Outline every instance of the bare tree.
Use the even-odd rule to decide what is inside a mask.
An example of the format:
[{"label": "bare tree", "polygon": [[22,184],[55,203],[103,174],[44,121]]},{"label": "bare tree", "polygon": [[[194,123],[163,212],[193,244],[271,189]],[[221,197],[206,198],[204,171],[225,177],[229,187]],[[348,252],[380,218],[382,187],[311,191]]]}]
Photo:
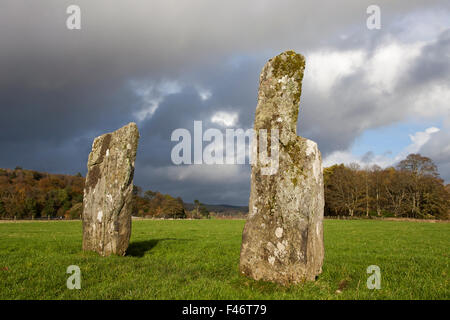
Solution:
[{"label": "bare tree", "polygon": [[346,210],[350,216],[354,216],[355,212],[361,208],[364,196],[364,188],[359,165],[355,164],[351,164],[348,168],[342,165],[336,167],[333,173],[328,180],[327,186],[329,196],[327,198],[330,203],[330,207],[340,211]]},{"label": "bare tree", "polygon": [[437,167],[430,158],[422,156],[419,154],[410,154],[403,160],[397,166],[400,171],[404,172],[408,182],[407,185],[408,195],[410,202],[410,212],[412,217],[418,217],[421,213],[420,207],[423,200],[424,188],[424,182],[429,178],[439,178]]}]

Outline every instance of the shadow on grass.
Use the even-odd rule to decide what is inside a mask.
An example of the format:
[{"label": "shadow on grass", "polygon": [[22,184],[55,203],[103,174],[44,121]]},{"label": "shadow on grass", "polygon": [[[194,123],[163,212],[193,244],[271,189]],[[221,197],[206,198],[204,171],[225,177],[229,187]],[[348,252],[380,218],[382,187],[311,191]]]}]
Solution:
[{"label": "shadow on grass", "polygon": [[156,239],[132,242],[129,246],[126,253],[126,256],[140,257],[144,257],[145,253],[149,251],[159,243],[159,242],[164,241],[172,240],[175,241],[191,241],[188,239],[166,238],[162,238],[164,239]]}]

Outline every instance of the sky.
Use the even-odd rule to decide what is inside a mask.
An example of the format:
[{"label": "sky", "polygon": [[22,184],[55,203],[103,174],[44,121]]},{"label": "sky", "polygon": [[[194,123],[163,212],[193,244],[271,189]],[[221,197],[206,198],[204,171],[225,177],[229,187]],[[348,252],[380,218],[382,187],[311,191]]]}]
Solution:
[{"label": "sky", "polygon": [[[187,203],[197,199],[205,203],[247,205],[250,187],[250,165],[173,165],[170,152],[177,142],[171,141],[171,133],[178,128],[193,130],[193,121],[203,121],[203,129],[251,128],[253,123],[260,71],[268,59],[286,50],[295,50],[306,58],[297,134],[317,142],[325,165],[356,162],[363,166],[377,164],[383,167],[394,165],[411,153],[420,153],[433,159],[446,183],[450,180],[450,1],[344,0],[336,7],[336,1],[320,1],[254,0],[241,1],[179,0],[84,1],[45,0],[37,1],[1,0],[0,8],[0,168],[16,167],[64,174],[87,173],[86,165],[93,139],[106,132],[111,132],[132,121],[137,123],[141,135],[137,157],[134,183],[140,187],[182,197]],[[69,30],[66,26],[68,5],[77,4],[81,11],[81,30]],[[381,11],[381,29],[367,29],[367,6],[377,4]]]}]

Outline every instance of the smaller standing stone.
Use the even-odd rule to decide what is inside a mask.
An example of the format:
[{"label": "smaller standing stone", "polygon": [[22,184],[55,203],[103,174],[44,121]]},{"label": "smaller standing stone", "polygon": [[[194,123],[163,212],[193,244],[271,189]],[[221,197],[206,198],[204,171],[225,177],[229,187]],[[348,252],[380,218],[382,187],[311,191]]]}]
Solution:
[{"label": "smaller standing stone", "polygon": [[138,129],[135,123],[131,123],[112,133],[108,133],[96,138],[93,143],[92,150],[89,156],[87,167],[88,171],[85,184],[83,204],[83,250],[95,251],[104,256],[108,256],[112,254],[124,255],[128,247],[131,234],[131,222],[134,167],[139,137]]}]

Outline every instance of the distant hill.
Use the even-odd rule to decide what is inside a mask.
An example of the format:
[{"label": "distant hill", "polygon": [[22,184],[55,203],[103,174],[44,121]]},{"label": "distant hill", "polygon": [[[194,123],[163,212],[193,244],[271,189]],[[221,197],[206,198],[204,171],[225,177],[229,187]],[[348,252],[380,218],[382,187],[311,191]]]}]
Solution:
[{"label": "distant hill", "polygon": [[[235,216],[246,215],[248,212],[248,206],[236,206],[224,204],[204,204],[204,205],[208,211],[213,212],[214,212],[220,216]],[[185,208],[188,210],[193,210],[195,207],[195,205],[191,203],[185,203]]]}]

